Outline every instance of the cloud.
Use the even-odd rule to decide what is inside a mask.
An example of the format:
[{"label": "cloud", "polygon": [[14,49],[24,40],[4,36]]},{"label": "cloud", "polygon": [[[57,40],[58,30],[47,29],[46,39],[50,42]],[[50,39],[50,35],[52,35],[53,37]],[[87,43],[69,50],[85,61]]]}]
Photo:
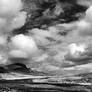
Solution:
[{"label": "cloud", "polygon": [[21,0],[0,0],[0,34],[5,34],[6,32],[6,34],[16,28],[18,28],[24,25],[26,20],[26,13],[19,11],[22,10],[23,6],[23,4]]},{"label": "cloud", "polygon": [[92,0],[77,0],[77,3],[80,5],[87,6],[87,7],[91,5],[92,5]]},{"label": "cloud", "polygon": [[33,55],[35,52],[35,55],[38,51],[38,48],[35,42],[32,37],[21,34],[20,34],[18,35],[17,35],[11,38],[11,46],[16,50],[20,50],[30,55]]},{"label": "cloud", "polygon": [[22,5],[21,0],[0,0],[0,8],[1,12],[0,10],[0,16],[3,17],[7,17],[8,14],[9,16],[14,14],[14,15],[19,12],[22,8]]},{"label": "cloud", "polygon": [[92,30],[91,32],[92,26],[92,24],[91,23],[84,20],[80,20],[82,21],[79,21],[77,26],[79,27],[77,28],[79,31],[79,35],[82,36],[91,36],[92,34]]},{"label": "cloud", "polygon": [[79,21],[77,23],[77,29],[79,33],[80,36],[91,36],[92,34],[92,6],[91,6],[86,10],[85,15],[85,17]]},{"label": "cloud", "polygon": [[[80,53],[78,53],[78,56],[76,53],[72,53],[69,51],[65,56],[65,60],[71,61],[75,63],[85,63],[92,62],[92,44],[86,44],[86,47],[84,52]],[[73,49],[72,47],[71,49]]]},{"label": "cloud", "polygon": [[91,59],[92,59],[92,57],[90,57],[86,55],[76,57],[72,55],[69,54],[69,52],[66,56],[65,54],[65,59],[70,61],[77,62],[84,61],[82,62],[87,61]]},{"label": "cloud", "polygon": [[[4,60],[5,58],[8,63],[7,56],[8,58],[7,52],[8,54],[8,44],[6,43],[8,43],[7,39],[10,34],[14,29],[19,28],[23,26],[25,24],[27,15],[26,12],[20,10],[24,9],[23,8],[23,5],[22,0],[0,0],[0,55],[1,57],[3,52],[4,53],[3,56]],[[5,62],[0,59],[0,62],[5,63],[7,62]]]}]

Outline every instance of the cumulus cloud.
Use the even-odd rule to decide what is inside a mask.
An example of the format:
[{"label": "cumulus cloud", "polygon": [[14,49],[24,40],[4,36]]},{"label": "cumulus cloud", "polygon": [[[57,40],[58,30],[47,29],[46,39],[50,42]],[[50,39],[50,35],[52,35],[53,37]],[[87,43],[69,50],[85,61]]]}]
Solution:
[{"label": "cumulus cloud", "polygon": [[[77,49],[73,47],[71,47],[69,48],[69,52],[65,55],[65,59],[71,61],[75,62],[76,63],[86,63],[91,62],[92,58],[92,44],[84,44],[87,46],[83,47],[82,43],[81,45],[81,49],[79,45]],[[75,45],[77,46],[76,43]],[[71,52],[71,50],[72,50],[72,51]]]},{"label": "cumulus cloud", "polygon": [[[3,52],[3,58],[7,60],[8,54],[7,56],[8,50],[8,43],[7,45],[8,41],[7,41],[9,34],[10,36],[10,32],[14,31],[12,30],[14,29],[22,27],[25,23],[26,21],[27,13],[23,11],[21,11],[23,8],[23,4],[21,0],[0,0],[0,53],[1,57]],[[16,53],[21,53],[21,51],[14,51],[11,53],[18,52]],[[0,61],[0,62],[4,63],[1,58]],[[22,55],[24,55],[23,53]]]},{"label": "cumulus cloud", "polygon": [[35,42],[32,37],[23,35],[24,34],[20,34],[18,35],[17,35],[11,38],[11,43],[13,48],[14,47],[16,49],[18,49],[30,54],[36,52],[38,49]]}]

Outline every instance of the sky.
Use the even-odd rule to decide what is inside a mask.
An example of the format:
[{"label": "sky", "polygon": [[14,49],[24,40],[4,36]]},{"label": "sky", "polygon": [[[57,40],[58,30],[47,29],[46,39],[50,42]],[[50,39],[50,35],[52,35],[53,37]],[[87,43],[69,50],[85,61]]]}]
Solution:
[{"label": "sky", "polygon": [[[85,14],[80,20],[76,21],[70,23],[58,24],[55,26],[48,27],[48,29],[44,30],[43,29],[35,28],[31,30],[29,30],[29,32],[28,36],[22,35],[21,34],[11,38],[11,43],[8,45],[12,48],[10,49],[15,56],[18,54],[21,54],[20,58],[21,57],[28,57],[26,58],[32,57],[32,50],[34,53],[33,49],[38,52],[39,55],[34,58],[32,58],[34,62],[38,63],[42,63],[42,67],[41,65],[39,69],[45,69],[46,71],[51,69],[52,70],[56,68],[56,70],[58,70],[58,66],[61,67],[65,65],[63,64],[69,64],[67,65],[85,63],[91,62],[92,58],[91,59],[92,55],[92,1],[90,0],[78,0],[78,3],[82,5],[87,6],[88,8],[85,12]],[[0,43],[1,49],[3,46],[7,46],[7,40],[8,33],[12,32],[13,29],[19,28],[21,27],[25,24],[27,16],[27,13],[23,11],[21,11],[23,8],[23,2],[20,0],[0,0],[0,38]],[[44,55],[42,51],[42,53],[38,51],[38,47],[36,46],[43,46],[44,48],[48,48],[48,51],[44,52]],[[66,36],[62,36],[57,33],[65,31],[66,30],[68,34]],[[31,59],[29,59],[29,60],[27,63],[29,62],[31,65]],[[0,63],[6,63],[7,61],[6,62],[2,62],[2,60]],[[23,43],[23,39],[24,41],[26,43]],[[54,52],[55,52],[55,54],[51,54]],[[15,49],[16,47],[18,49],[16,50]],[[29,43],[31,43],[31,44],[30,46]],[[55,43],[52,42],[55,41]],[[32,45],[33,42],[34,45],[33,45]],[[31,46],[34,46],[34,49],[33,47]],[[15,51],[12,51],[14,49]],[[48,40],[49,39],[51,40]],[[11,45],[12,44],[14,45]],[[11,52],[10,53],[11,55]]]}]

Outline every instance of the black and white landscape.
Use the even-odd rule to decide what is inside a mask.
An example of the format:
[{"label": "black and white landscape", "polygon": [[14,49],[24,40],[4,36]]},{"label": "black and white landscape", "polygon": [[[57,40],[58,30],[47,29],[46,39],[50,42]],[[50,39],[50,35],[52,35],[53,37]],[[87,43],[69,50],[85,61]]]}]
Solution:
[{"label": "black and white landscape", "polygon": [[90,0],[0,0],[0,92],[91,92],[92,90],[92,35],[92,1]]}]

